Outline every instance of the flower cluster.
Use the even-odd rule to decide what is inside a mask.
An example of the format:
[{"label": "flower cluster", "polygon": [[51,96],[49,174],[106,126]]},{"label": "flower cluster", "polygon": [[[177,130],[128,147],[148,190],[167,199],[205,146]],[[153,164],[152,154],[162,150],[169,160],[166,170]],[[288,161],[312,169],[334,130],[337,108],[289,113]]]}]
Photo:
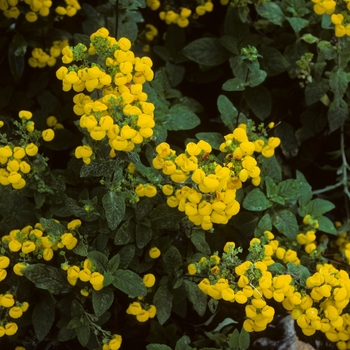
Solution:
[{"label": "flower cluster", "polygon": [[[170,176],[171,181],[180,185],[180,188],[174,191],[173,185],[167,185],[163,186],[162,191],[167,197],[167,204],[171,207],[177,207],[179,211],[185,212],[190,221],[206,230],[212,229],[213,223],[223,224],[227,223],[232,216],[237,214],[240,208],[239,204],[235,199],[236,191],[240,186],[240,181],[233,171],[229,167],[220,165],[213,161],[213,157],[209,154],[212,150],[210,144],[204,141],[200,141],[197,143],[191,142],[187,144],[185,153],[176,156],[176,152],[166,143],[159,144],[156,148],[157,155],[153,160],[152,164],[157,169],[162,170],[163,174]],[[194,186],[184,186],[184,182],[190,178]]]},{"label": "flower cluster", "polygon": [[157,190],[155,186],[150,184],[140,184],[135,188],[135,192],[138,196],[139,197],[143,197],[145,196],[149,198],[153,197],[157,194]]},{"label": "flower cluster", "polygon": [[169,25],[173,23],[178,25],[179,27],[184,28],[189,25],[189,19],[192,14],[193,19],[201,16],[208,12],[213,12],[213,4],[211,0],[206,1],[199,5],[195,6],[191,9],[186,7],[173,8],[173,4],[169,4],[165,1],[162,5],[159,0],[147,0],[146,3],[148,7],[155,11],[161,8],[165,10],[160,11],[159,14],[160,19],[165,21]]},{"label": "flower cluster", "polygon": [[[63,270],[67,271],[67,279],[69,283],[74,287],[80,279],[81,282],[89,282],[94,290],[98,291],[103,288],[104,276],[97,271],[97,267],[88,259],[86,259],[79,265],[81,266],[75,265],[70,266],[67,262],[62,264],[61,267]],[[83,296],[87,297],[89,294],[89,287],[85,286],[80,292]]]},{"label": "flower cluster", "polygon": [[[53,139],[55,135],[53,130],[51,128],[44,130],[41,132],[35,130],[35,123],[31,120],[32,114],[30,111],[22,110],[18,113],[21,120],[21,124],[16,121],[14,123],[19,129],[22,137],[18,144],[14,144],[9,142],[4,146],[0,146],[0,184],[4,186],[12,185],[12,188],[17,189],[22,189],[26,184],[25,175],[29,174],[31,170],[31,158],[36,156],[38,152],[38,147],[36,143],[41,136],[44,141],[50,142]],[[31,142],[32,139],[35,142]]]},{"label": "flower cluster", "polygon": [[339,270],[328,264],[318,264],[316,267],[317,271],[306,280],[306,286],[311,289],[310,296],[307,296],[300,300],[293,302],[287,302],[283,305],[287,310],[291,310],[293,317],[305,335],[312,335],[318,330],[324,333],[329,340],[333,342],[337,342],[338,349],[348,349],[350,345],[346,342],[350,339],[350,315],[342,312],[349,303],[350,293],[350,281],[348,273],[343,270]]},{"label": "flower cluster", "polygon": [[139,322],[145,322],[149,319],[155,317],[156,313],[156,307],[153,305],[147,305],[149,304],[142,305],[141,302],[133,302],[133,303],[129,305],[128,309],[126,311],[127,314],[134,315]]},{"label": "flower cluster", "polygon": [[32,57],[28,58],[28,63],[31,67],[36,68],[42,68],[48,66],[54,66],[56,63],[56,59],[61,55],[62,51],[68,44],[68,40],[58,40],[53,42],[48,55],[43,49],[39,48],[37,48],[33,49],[32,53]]},{"label": "flower cluster", "polygon": [[76,220],[75,220],[67,224],[67,231],[61,234],[52,232],[46,232],[41,223],[37,223],[33,226],[28,225],[21,229],[15,229],[10,232],[9,235],[4,235],[1,241],[1,245],[12,253],[19,253],[22,261],[18,261],[13,268],[14,273],[19,276],[23,276],[22,270],[31,262],[33,255],[38,259],[43,259],[46,261],[52,260],[55,251],[65,248],[65,249],[70,250],[74,249],[78,241],[75,236]]},{"label": "flower cluster", "polygon": [[311,0],[314,4],[313,8],[315,13],[318,15],[322,15],[324,14],[331,15],[331,20],[335,27],[335,36],[337,37],[350,36],[350,18],[349,14],[350,6],[350,2],[346,0],[338,2],[331,0]]},{"label": "flower cluster", "polygon": [[121,335],[115,334],[113,334],[111,338],[107,338],[103,339],[103,343],[102,350],[117,350],[121,347],[122,339]]},{"label": "flower cluster", "polygon": [[310,254],[315,250],[317,249],[316,238],[316,230],[318,227],[318,221],[312,219],[311,215],[307,214],[303,219],[303,223],[308,226],[306,226],[305,231],[304,233],[299,233],[297,236],[297,241],[300,245],[304,245],[304,249],[306,253]]},{"label": "flower cluster", "polygon": [[64,129],[64,128],[63,124],[59,123],[56,117],[54,116],[49,116],[46,120],[47,127],[48,125],[49,127],[55,129],[53,130],[60,129]]},{"label": "flower cluster", "polygon": [[[162,170],[163,174],[169,176],[171,181],[181,188],[175,189],[172,184],[167,184],[162,187],[162,191],[167,197],[167,204],[171,207],[177,207],[179,211],[185,212],[191,222],[205,230],[209,230],[213,227],[213,223],[226,224],[230,218],[238,213],[240,209],[240,204],[235,198],[237,189],[241,188],[243,183],[251,177],[253,185],[258,186],[260,182],[260,169],[254,156],[254,152],[261,152],[264,157],[270,157],[274,154],[274,150],[280,143],[279,138],[271,137],[266,141],[253,134],[256,138],[255,142],[249,141],[246,130],[248,125],[242,124],[231,133],[225,136],[225,141],[220,146],[220,152],[227,153],[223,165],[218,164],[211,154],[212,148],[210,144],[202,140],[197,143],[191,142],[187,144],[185,152],[177,156],[175,152],[165,141],[156,147],[157,156],[153,159],[152,164],[156,169]],[[192,186],[186,186],[191,182]]]},{"label": "flower cluster", "polygon": [[[16,19],[23,11],[25,14],[25,19],[29,22],[34,22],[38,20],[38,16],[47,17],[50,13],[52,5],[52,0],[27,0],[23,1],[13,0],[2,0],[0,3],[0,10],[2,10],[5,17]],[[70,17],[75,15],[81,8],[77,0],[65,0],[66,5],[65,7],[61,6],[56,7],[56,13],[60,15],[66,15]]]},{"label": "flower cluster", "polygon": [[[67,47],[63,50],[62,62],[70,63],[76,60],[82,60],[86,63],[82,66],[60,67],[55,75],[63,82],[63,91],[73,90],[80,93],[74,96],[73,100],[75,104],[74,111],[80,118],[79,124],[82,130],[86,131],[92,140],[97,141],[107,140],[110,147],[110,157],[116,157],[116,151],[129,152],[153,135],[154,119],[154,105],[146,101],[148,97],[143,90],[143,83],[153,80],[152,61],[147,57],[137,58],[130,49],[131,44],[128,39],[122,38],[117,41],[108,35],[108,29],[102,28],[90,36],[91,41],[89,49],[80,43],[75,48]],[[87,165],[94,157],[93,147],[87,143],[83,146],[79,146],[76,152],[77,158],[82,158]],[[102,89],[102,97],[96,100],[81,92],[85,89],[90,93],[97,89]],[[101,66],[92,62],[91,66],[86,60],[89,55],[99,55]]]},{"label": "flower cluster", "polygon": [[4,335],[11,336],[17,333],[18,327],[17,323],[12,321],[8,322],[9,318],[14,319],[19,319],[23,314],[23,313],[27,311],[29,307],[29,302],[19,302],[13,294],[8,292],[4,294],[0,294],[0,313],[1,315],[3,310],[6,310],[6,313],[4,317],[2,316],[0,320],[0,338],[4,336]]},{"label": "flower cluster", "polygon": [[158,30],[154,25],[150,24],[146,24],[145,27],[145,29],[141,32],[140,36],[142,40],[143,39],[148,43],[144,45],[143,50],[145,52],[149,52],[150,50],[150,46],[149,44],[153,41],[156,36],[158,36]]}]

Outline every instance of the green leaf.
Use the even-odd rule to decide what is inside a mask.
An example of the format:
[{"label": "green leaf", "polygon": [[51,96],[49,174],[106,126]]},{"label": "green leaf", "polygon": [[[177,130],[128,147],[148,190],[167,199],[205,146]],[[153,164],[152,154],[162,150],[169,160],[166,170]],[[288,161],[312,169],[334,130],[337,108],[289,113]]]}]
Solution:
[{"label": "green leaf", "polygon": [[345,93],[347,89],[348,85],[348,81],[347,74],[342,68],[336,68],[336,69],[332,71],[329,77],[329,84],[331,89],[337,97],[342,97]]},{"label": "green leaf", "polygon": [[108,259],[106,255],[104,253],[97,251],[91,251],[90,253],[89,251],[87,256],[90,261],[96,266],[99,272],[104,272],[106,268],[108,263]]},{"label": "green leaf", "polygon": [[52,266],[44,264],[39,263],[37,264],[32,264],[28,266],[22,270],[23,275],[29,280],[35,284],[36,288],[47,290],[53,294],[57,294],[66,293],[70,291],[71,287],[67,280],[66,273],[62,270]]},{"label": "green leaf", "polygon": [[109,309],[113,302],[114,298],[114,294],[112,289],[110,288],[104,288],[99,291],[93,291],[92,294],[92,305],[95,313],[98,317],[100,316]]},{"label": "green leaf", "polygon": [[164,268],[169,271],[175,272],[183,266],[183,259],[181,254],[177,248],[175,246],[171,245],[161,256],[164,263]]},{"label": "green leaf", "polygon": [[276,183],[280,182],[282,179],[282,173],[281,168],[276,159],[275,154],[273,157],[267,158],[263,157],[259,157],[262,164],[261,169],[261,174],[265,176],[269,176]]},{"label": "green leaf", "polygon": [[123,219],[125,214],[126,207],[125,205],[125,201],[123,197],[118,197],[116,193],[111,191],[109,191],[103,196],[102,201],[102,205],[105,211],[106,218],[110,229],[113,230],[118,226]]},{"label": "green leaf", "polygon": [[235,329],[232,333],[229,339],[228,344],[230,349],[235,350],[239,350],[239,337],[240,335],[238,329]]},{"label": "green leaf", "polygon": [[306,88],[305,89],[305,95],[306,105],[309,106],[318,101],[319,101],[322,96],[325,95],[329,88],[328,81],[325,79],[323,79],[319,81],[314,81],[311,83],[307,84]]},{"label": "green leaf", "polygon": [[154,209],[149,215],[152,224],[152,228],[159,229],[177,229],[179,224],[179,221],[183,218],[183,214],[177,210],[174,209],[169,207],[166,203],[164,203]]},{"label": "green leaf", "polygon": [[344,99],[336,97],[335,95],[334,101],[332,101],[329,107],[327,115],[330,129],[330,132],[332,132],[339,128],[340,126],[344,125],[344,123],[348,118],[349,115],[348,106]]},{"label": "green leaf", "polygon": [[304,217],[305,215],[309,214],[313,217],[319,216],[324,214],[325,213],[330,211],[335,208],[335,205],[331,202],[327,200],[319,198],[315,198],[308,203],[302,208],[299,208],[298,212],[300,216]]},{"label": "green leaf", "polygon": [[272,203],[267,199],[265,195],[259,188],[256,188],[249,192],[243,201],[243,207],[248,210],[253,211],[262,211],[272,206]]},{"label": "green leaf", "polygon": [[79,327],[76,328],[77,339],[84,348],[88,344],[90,336],[90,328],[88,325],[84,324]]},{"label": "green leaf", "polygon": [[91,163],[87,165],[85,163],[81,168],[80,173],[80,177],[87,177],[89,176],[100,177],[104,176],[107,177],[111,176],[116,167],[116,161],[112,160],[96,159]]},{"label": "green leaf", "polygon": [[209,255],[211,251],[209,246],[206,240],[205,232],[202,230],[195,229],[197,230],[193,230],[190,239],[193,244],[197,249],[201,253]]},{"label": "green leaf", "polygon": [[129,296],[129,297],[134,298],[140,296],[144,296],[147,294],[147,290],[140,276],[132,271],[128,270],[118,270],[114,273],[115,279],[113,284],[116,288],[120,290]]},{"label": "green leaf", "polygon": [[197,284],[193,282],[188,280],[184,280],[185,286],[186,291],[188,299],[193,305],[193,307],[198,314],[200,316],[204,316],[206,310],[207,304],[207,295],[205,294],[199,289]]},{"label": "green leaf", "polygon": [[114,240],[114,244],[117,245],[124,245],[132,241],[134,236],[135,228],[136,225],[134,219],[129,219],[123,223],[117,231]]},{"label": "green leaf", "polygon": [[318,62],[322,62],[326,60],[330,60],[334,59],[337,55],[337,52],[335,48],[329,41],[322,40],[318,42],[317,47],[319,50],[319,51],[317,59]]},{"label": "green leaf", "polygon": [[318,42],[319,39],[311,34],[309,33],[305,34],[299,39],[302,40],[303,40],[309,44],[315,43]]},{"label": "green leaf", "polygon": [[259,48],[259,54],[263,56],[259,61],[262,69],[266,72],[268,76],[274,76],[281,73],[285,72],[290,67],[289,63],[282,53],[275,48],[267,46],[263,46]]},{"label": "green leaf", "polygon": [[176,104],[170,108],[167,120],[164,123],[168,130],[172,130],[176,131],[181,130],[189,130],[194,128],[200,124],[200,120],[197,115],[193,112],[187,107],[179,104]]},{"label": "green leaf", "polygon": [[310,278],[310,272],[308,268],[300,264],[298,265],[293,264],[295,263],[290,262],[288,263],[287,264],[287,269],[288,273],[292,274],[293,279],[299,277],[300,279],[299,281],[301,285],[305,287],[306,285],[306,280],[309,276]]},{"label": "green leaf", "polygon": [[146,349],[149,350],[172,350],[169,346],[162,344],[150,344],[146,346]]},{"label": "green leaf", "polygon": [[120,255],[121,254],[115,254],[108,262],[107,266],[107,270],[108,272],[113,274],[118,268],[121,260]]},{"label": "green leaf", "polygon": [[137,247],[141,249],[147,245],[150,241],[152,239],[152,235],[153,233],[151,228],[145,225],[141,224],[136,224],[136,230],[135,228],[136,237],[136,241]]},{"label": "green leaf", "polygon": [[233,78],[228,80],[222,85],[222,89],[226,91],[242,91],[245,89],[246,83],[238,78]]},{"label": "green leaf", "polygon": [[337,233],[337,231],[335,227],[333,222],[331,220],[324,216],[320,216],[316,217],[317,220],[319,225],[318,230],[328,233],[336,235]]},{"label": "green leaf", "polygon": [[217,102],[218,109],[221,115],[221,118],[223,122],[231,131],[234,129],[234,125],[236,124],[236,120],[238,115],[238,111],[237,110],[230,100],[224,95],[219,95]]},{"label": "green leaf", "polygon": [[134,245],[126,245],[128,246],[124,246],[118,253],[120,256],[120,263],[119,268],[124,269],[126,269],[129,265],[133,258],[134,258],[136,249]]},{"label": "green leaf", "polygon": [[259,15],[267,19],[272,23],[277,25],[282,26],[282,23],[285,18],[283,12],[280,7],[276,3],[272,2],[266,2],[264,3],[259,5],[255,5],[256,10]]},{"label": "green leaf", "polygon": [[250,73],[248,77],[247,85],[251,87],[255,87],[259,85],[266,79],[267,75],[266,71],[260,69],[256,71]]},{"label": "green leaf", "polygon": [[271,111],[272,104],[271,95],[268,89],[261,85],[253,88],[247,88],[245,94],[245,99],[248,105],[255,115],[262,121],[266,119],[270,115]]},{"label": "green leaf", "polygon": [[301,30],[307,26],[308,26],[309,22],[308,20],[298,17],[286,17],[286,19],[290,24],[293,29],[296,33],[300,32]]},{"label": "green leaf", "polygon": [[21,33],[17,31],[13,37],[11,45],[15,56],[24,56],[26,52],[27,48],[27,43],[25,39]]},{"label": "green leaf", "polygon": [[195,134],[195,137],[199,140],[203,140],[207,142],[211,145],[213,149],[219,150],[219,148],[224,139],[221,133],[213,132],[203,132]]},{"label": "green leaf", "polygon": [[38,340],[41,341],[47,336],[54,322],[55,318],[55,309],[53,303],[48,303],[47,298],[40,300],[35,304],[31,318],[35,334]]},{"label": "green leaf", "polygon": [[173,296],[166,285],[160,285],[155,294],[153,299],[153,303],[156,307],[157,311],[157,316],[158,322],[162,325],[168,320],[171,314],[172,306],[172,302]]},{"label": "green leaf", "polygon": [[302,194],[303,196],[303,191],[304,187],[303,186],[303,182],[300,181],[295,179],[288,179],[279,183],[277,186],[277,190],[278,194],[284,198],[284,200],[289,201],[294,200],[296,201]]},{"label": "green leaf", "polygon": [[272,224],[270,215],[267,212],[259,221],[259,222],[254,232],[254,237],[258,237],[258,238],[263,236],[265,231],[271,231],[272,227]]},{"label": "green leaf", "polygon": [[268,270],[274,275],[281,275],[285,273],[286,271],[286,267],[280,263],[274,263],[268,266]]},{"label": "green leaf", "polygon": [[248,332],[243,328],[242,328],[240,333],[239,340],[239,345],[241,350],[247,350],[249,348],[250,344],[250,336]]},{"label": "green leaf", "polygon": [[191,339],[188,336],[184,335],[177,341],[175,348],[175,350],[196,350],[196,348],[193,348],[188,345],[191,343]]},{"label": "green leaf", "polygon": [[211,67],[217,66],[223,63],[227,60],[229,56],[229,52],[222,46],[219,39],[206,37],[205,38],[201,38],[194,41],[185,46],[182,51],[185,56],[191,60],[196,62],[201,65]]},{"label": "green leaf", "polygon": [[15,83],[18,83],[24,71],[25,62],[24,60],[24,56],[20,56],[16,55],[16,49],[18,53],[18,48],[15,46],[13,40],[10,46],[9,45],[8,54],[8,60],[10,68],[10,70],[14,79]]},{"label": "green leaf", "polygon": [[295,133],[294,129],[292,125],[284,121],[281,122],[281,123],[275,131],[275,136],[279,137],[281,140],[281,144],[280,146],[284,155],[288,158],[292,158],[296,156],[298,152],[299,148],[295,135]]},{"label": "green leaf", "polygon": [[273,210],[271,214],[272,223],[275,228],[281,233],[291,240],[295,240],[298,233],[299,228],[298,225],[296,218],[294,214],[288,210],[282,209],[284,210]]}]

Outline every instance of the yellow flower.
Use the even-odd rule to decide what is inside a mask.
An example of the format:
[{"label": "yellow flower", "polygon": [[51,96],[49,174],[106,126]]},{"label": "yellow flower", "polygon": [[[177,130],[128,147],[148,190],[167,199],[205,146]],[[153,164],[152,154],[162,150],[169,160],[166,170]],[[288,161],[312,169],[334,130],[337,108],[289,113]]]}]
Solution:
[{"label": "yellow flower", "polygon": [[10,317],[16,319],[21,317],[23,313],[23,309],[22,311],[21,307],[17,306],[14,306],[10,308],[9,313]]},{"label": "yellow flower", "polygon": [[149,314],[147,310],[143,310],[138,314],[136,315],[136,319],[140,322],[146,322],[149,318],[150,315]]},{"label": "yellow flower", "polygon": [[192,262],[192,264],[189,264],[188,267],[188,272],[191,276],[192,275],[196,274],[197,271],[195,266]]},{"label": "yellow flower", "polygon": [[25,149],[26,154],[30,156],[34,156],[36,155],[38,151],[38,147],[33,143],[31,143],[27,145]]},{"label": "yellow flower", "polygon": [[156,314],[156,307],[154,305],[150,305],[149,309],[147,310],[149,314],[149,318],[154,318]]},{"label": "yellow flower", "polygon": [[10,260],[8,257],[4,256],[0,256],[0,268],[3,269],[7,268],[9,266]]},{"label": "yellow flower", "polygon": [[15,303],[15,301],[13,295],[8,293],[9,294],[0,295],[0,305],[4,307],[8,308],[12,307]]},{"label": "yellow flower", "polygon": [[24,242],[22,246],[22,251],[24,254],[28,254],[36,249],[36,246],[34,242],[28,241],[26,242]]},{"label": "yellow flower", "polygon": [[18,328],[17,324],[13,322],[10,322],[5,325],[5,334],[9,336],[13,335],[17,332]]},{"label": "yellow flower", "polygon": [[119,335],[115,334],[113,338],[113,339],[110,340],[108,344],[110,350],[118,350],[120,348],[122,341],[122,337]]},{"label": "yellow flower", "polygon": [[152,247],[154,248],[151,248],[149,252],[149,256],[153,259],[154,259],[158,258],[161,254],[160,250],[156,247]]},{"label": "yellow flower", "polygon": [[140,303],[138,302],[133,302],[133,303],[129,305],[128,309],[126,311],[127,314],[135,315],[135,316],[139,314],[143,311]]},{"label": "yellow flower", "polygon": [[54,131],[51,129],[47,129],[43,131],[42,134],[43,139],[48,142],[53,140],[53,139],[55,135]]},{"label": "yellow flower", "polygon": [[15,274],[19,276],[23,276],[23,273],[20,271],[25,268],[26,268],[26,264],[22,263],[17,263],[13,266],[13,270]]},{"label": "yellow flower", "polygon": [[149,288],[153,287],[154,283],[155,285],[155,280],[156,280],[154,275],[152,274],[146,274],[143,278],[143,282],[145,286]]},{"label": "yellow flower", "polygon": [[32,113],[30,111],[22,110],[19,112],[19,116],[21,119],[24,118],[28,120],[32,118]]},{"label": "yellow flower", "polygon": [[157,190],[155,186],[151,185],[148,185],[144,186],[144,194],[145,196],[150,198],[155,196],[157,194]]}]

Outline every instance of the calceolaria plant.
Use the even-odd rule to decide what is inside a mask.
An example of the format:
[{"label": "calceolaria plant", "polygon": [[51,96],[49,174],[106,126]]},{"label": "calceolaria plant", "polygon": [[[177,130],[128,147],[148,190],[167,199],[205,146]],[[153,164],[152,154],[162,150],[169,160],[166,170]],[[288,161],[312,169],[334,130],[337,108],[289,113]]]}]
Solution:
[{"label": "calceolaria plant", "polygon": [[259,349],[264,345],[273,349],[296,346],[296,338],[318,349],[350,349],[350,264],[348,104],[350,16],[348,2],[291,0],[273,1],[103,1],[28,1],[0,0],[1,66],[0,99],[0,348],[21,350],[46,349],[144,349],[151,350],[206,349]]}]

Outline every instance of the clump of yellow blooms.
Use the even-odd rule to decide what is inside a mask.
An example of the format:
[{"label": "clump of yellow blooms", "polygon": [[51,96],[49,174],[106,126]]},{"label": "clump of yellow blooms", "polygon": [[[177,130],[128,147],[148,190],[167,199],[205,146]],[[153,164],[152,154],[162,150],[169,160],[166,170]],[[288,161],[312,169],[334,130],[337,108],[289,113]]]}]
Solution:
[{"label": "clump of yellow blooms", "polygon": [[9,292],[4,293],[6,294],[0,294],[0,311],[1,315],[4,309],[6,313],[0,320],[0,338],[6,335],[11,336],[17,333],[18,329],[17,323],[13,321],[20,318],[23,314],[23,313],[27,311],[29,307],[29,302],[21,302],[16,299],[15,295]]},{"label": "clump of yellow blooms", "polygon": [[[88,259],[86,259],[79,265],[81,266],[76,265],[72,265],[72,266],[67,263],[63,263],[61,267],[63,270],[67,271],[67,279],[69,283],[74,287],[80,279],[81,282],[89,282],[93,290],[97,291],[103,289],[104,275],[97,271],[97,267]],[[83,296],[90,295],[86,288],[80,291]]]},{"label": "clump of yellow blooms", "polygon": [[[10,18],[17,19],[21,12],[25,13],[25,17],[26,21],[30,22],[34,22],[38,20],[38,16],[47,17],[50,13],[52,5],[52,0],[0,0],[0,10],[2,10],[5,17]],[[74,16],[81,7],[77,0],[65,0],[66,6],[58,6],[55,10],[57,14],[62,15],[66,15],[70,17]]]},{"label": "clump of yellow blooms", "polygon": [[225,162],[221,165],[216,162],[211,154],[212,148],[210,144],[202,140],[196,143],[192,142],[187,144],[185,152],[178,156],[165,141],[156,147],[157,156],[153,159],[152,164],[155,168],[160,170],[171,179],[175,186],[167,184],[162,187],[162,191],[167,197],[167,204],[171,207],[176,208],[180,211],[185,213],[191,222],[205,230],[210,230],[214,224],[226,224],[230,218],[238,213],[240,209],[240,205],[236,199],[236,190],[242,187],[242,183],[251,178],[253,185],[258,186],[260,182],[260,169],[254,156],[254,152],[261,152],[264,157],[271,157],[274,153],[274,149],[279,145],[280,139],[273,137],[269,138],[267,142],[260,138],[254,142],[249,141],[246,131],[247,126],[242,124],[231,133],[225,136],[225,142],[220,145],[220,151],[226,153]]},{"label": "clump of yellow blooms", "polygon": [[156,308],[154,305],[144,304],[138,301],[136,301],[129,305],[129,306],[125,313],[136,316],[136,319],[140,322],[145,322],[149,319],[154,318],[156,314]]},{"label": "clump of yellow blooms", "polygon": [[[38,259],[43,259],[46,261],[52,260],[55,251],[62,249],[73,250],[78,242],[74,229],[68,227],[66,232],[62,234],[47,232],[41,224],[37,222],[34,226],[28,225],[21,229],[13,229],[8,235],[4,235],[1,240],[1,245],[12,253],[18,253],[20,258],[13,268],[14,273],[19,276],[23,276],[22,269],[24,269],[31,260],[31,256],[34,256]],[[0,276],[5,278],[6,276],[1,269]],[[0,260],[0,267],[2,259],[7,259],[3,256]]]},{"label": "clump of yellow blooms", "polygon": [[121,335],[115,334],[114,334],[110,337],[112,338],[107,338],[103,339],[103,343],[102,350],[117,350],[121,347],[122,339]]},{"label": "clump of yellow blooms", "polygon": [[48,126],[54,129],[55,130],[60,129],[64,129],[64,128],[63,124],[59,123],[56,117],[54,116],[49,116],[46,120],[46,122],[47,126]]},{"label": "clump of yellow blooms", "polygon": [[[41,132],[35,131],[35,124],[31,119],[33,115],[30,111],[22,110],[19,113],[19,118],[21,119],[21,123],[15,122],[15,126],[16,124],[22,132],[22,139],[16,144],[9,142],[4,146],[0,146],[0,184],[4,186],[11,185],[13,189],[22,189],[26,184],[25,176],[30,175],[31,168],[31,158],[36,156],[38,152],[38,147],[36,143],[29,140],[33,140],[37,141],[40,137],[45,141],[50,142],[55,136],[53,129],[47,129]],[[26,133],[25,137],[23,137],[24,133]]]},{"label": "clump of yellow blooms", "polygon": [[350,18],[349,14],[350,6],[350,2],[346,0],[338,2],[331,0],[311,0],[314,4],[313,9],[317,15],[321,15],[326,14],[331,16],[331,20],[335,27],[335,36],[337,37],[350,36]]},{"label": "clump of yellow blooms", "polygon": [[310,214],[307,214],[303,219],[303,223],[308,226],[306,226],[305,233],[299,233],[297,236],[297,241],[300,245],[304,245],[304,249],[306,253],[310,254],[317,249],[316,234],[316,229],[317,229],[319,225],[317,220],[313,220]]},{"label": "clump of yellow blooms", "polygon": [[158,34],[158,30],[154,25],[150,24],[146,24],[145,27],[145,29],[140,33],[139,37],[145,41],[146,43],[143,47],[143,51],[145,52],[149,52],[150,50],[150,44]]},{"label": "clump of yellow blooms", "polygon": [[163,8],[165,10],[160,11],[159,14],[160,19],[165,21],[165,23],[169,25],[173,23],[178,25],[179,27],[184,28],[188,26],[190,17],[194,18],[198,18],[198,16],[201,16],[208,12],[213,12],[213,4],[211,0],[205,1],[200,1],[199,5],[193,7],[192,9],[188,7],[181,7],[173,8],[173,4],[171,5],[166,2],[161,3],[159,0],[147,0],[146,3],[148,7],[155,11],[159,9],[159,8]]},{"label": "clump of yellow blooms", "polygon": [[37,48],[33,49],[32,53],[32,57],[28,58],[28,63],[31,67],[36,68],[42,68],[48,66],[53,66],[56,64],[57,58],[61,55],[62,51],[68,44],[68,40],[58,40],[53,42],[48,55],[43,49],[39,48]]},{"label": "clump of yellow blooms", "polygon": [[[208,258],[203,256],[199,261],[188,265],[188,273],[193,276],[207,271],[209,278],[204,278],[199,282],[198,286],[201,291],[216,300],[223,300],[245,305],[246,318],[243,324],[244,329],[248,332],[257,332],[265,330],[268,323],[272,321],[275,311],[272,307],[268,305],[268,300],[272,299],[281,304],[289,312],[305,335],[310,336],[317,331],[324,333],[328,340],[336,343],[338,349],[350,349],[350,315],[346,312],[350,297],[350,278],[346,271],[336,269],[333,265],[326,263],[317,263],[315,272],[306,279],[305,284],[296,283],[296,277],[288,273],[284,274],[269,271],[269,266],[274,263],[273,258],[277,258],[285,264],[292,263],[296,265],[300,263],[295,251],[288,256],[286,249],[281,246],[279,242],[270,231],[265,231],[262,238],[253,238],[250,243],[249,253],[245,261],[241,261],[237,255],[242,252],[241,248],[235,249],[235,242],[226,242],[221,259],[216,253]],[[304,245],[306,241],[314,241],[314,233],[308,232],[298,234],[298,243]],[[303,218],[303,224],[314,227],[318,225],[309,214]]]},{"label": "clump of yellow blooms", "polygon": [[[131,50],[131,42],[126,38],[116,39],[109,36],[108,29],[101,28],[90,36],[91,43],[88,49],[82,43],[73,48],[67,46],[63,51],[62,61],[67,64],[82,60],[84,65],[59,68],[56,73],[57,78],[63,81],[63,91],[73,90],[80,93],[74,96],[74,111],[80,118],[79,125],[85,134],[90,136],[84,145],[77,148],[75,154],[77,158],[82,158],[87,165],[95,158],[92,144],[95,141],[107,140],[110,147],[109,157],[115,158],[117,151],[129,152],[151,138],[155,124],[154,119],[154,105],[147,101],[148,96],[143,90],[143,83],[153,80],[152,62],[149,57],[137,58]],[[97,55],[104,58],[100,65],[87,63],[87,57]],[[82,93],[85,89],[90,93],[97,89],[102,89],[102,96],[95,100],[89,95]]]}]

